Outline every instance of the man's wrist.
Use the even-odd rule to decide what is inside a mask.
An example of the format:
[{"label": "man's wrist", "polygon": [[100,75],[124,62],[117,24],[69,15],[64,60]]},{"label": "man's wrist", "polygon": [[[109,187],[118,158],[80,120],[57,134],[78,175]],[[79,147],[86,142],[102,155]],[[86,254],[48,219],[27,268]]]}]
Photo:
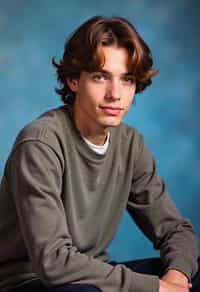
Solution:
[{"label": "man's wrist", "polygon": [[182,272],[178,270],[174,269],[171,269],[167,270],[163,277],[161,279],[168,282],[181,285],[186,286],[184,287],[188,286],[189,280],[187,276]]}]

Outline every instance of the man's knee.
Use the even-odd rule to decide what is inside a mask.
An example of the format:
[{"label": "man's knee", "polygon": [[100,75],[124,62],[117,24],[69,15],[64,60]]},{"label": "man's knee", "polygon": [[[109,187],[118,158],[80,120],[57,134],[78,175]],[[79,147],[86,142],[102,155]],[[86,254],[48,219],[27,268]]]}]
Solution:
[{"label": "man's knee", "polygon": [[100,290],[96,287],[92,285],[86,285],[88,284],[83,285],[79,285],[71,284],[73,285],[67,284],[69,285],[65,285],[57,287],[52,288],[47,291],[52,292],[101,292],[101,290]]},{"label": "man's knee", "polygon": [[85,285],[79,290],[82,292],[101,292],[97,287],[90,285]]}]

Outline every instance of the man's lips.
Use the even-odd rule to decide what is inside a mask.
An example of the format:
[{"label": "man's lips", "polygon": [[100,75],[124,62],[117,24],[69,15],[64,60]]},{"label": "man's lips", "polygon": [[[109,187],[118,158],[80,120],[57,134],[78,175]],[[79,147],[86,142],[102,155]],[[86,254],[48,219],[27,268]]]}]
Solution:
[{"label": "man's lips", "polygon": [[105,106],[100,106],[100,107],[103,111],[105,114],[113,116],[118,116],[123,109],[121,107]]}]

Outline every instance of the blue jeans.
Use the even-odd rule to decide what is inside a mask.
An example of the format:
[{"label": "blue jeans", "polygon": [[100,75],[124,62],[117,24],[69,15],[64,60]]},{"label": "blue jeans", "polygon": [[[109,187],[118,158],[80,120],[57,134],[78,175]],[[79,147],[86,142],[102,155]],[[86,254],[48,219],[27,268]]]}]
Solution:
[{"label": "blue jeans", "polygon": [[[99,292],[101,291],[97,288],[91,285],[66,284],[58,286],[52,287],[45,287],[40,280],[33,280],[35,281],[28,282],[16,287],[9,292]],[[152,275],[156,275],[160,277],[162,276],[164,272],[164,268],[160,259],[158,258],[151,258],[153,259],[148,259],[132,261],[120,263],[125,265],[133,271],[135,272],[147,274]],[[199,292],[200,290],[200,267],[198,271],[192,281],[193,288],[189,291],[194,292]],[[110,264],[114,266],[118,264],[117,262],[110,262]],[[200,257],[198,261],[199,263],[199,268],[200,266]]]},{"label": "blue jeans", "polygon": [[51,287],[45,287],[39,279],[35,279],[35,280],[28,282],[22,283],[22,285],[19,285],[15,288],[10,291],[11,292],[99,292],[101,291],[97,288],[91,285],[75,284],[67,284]]}]

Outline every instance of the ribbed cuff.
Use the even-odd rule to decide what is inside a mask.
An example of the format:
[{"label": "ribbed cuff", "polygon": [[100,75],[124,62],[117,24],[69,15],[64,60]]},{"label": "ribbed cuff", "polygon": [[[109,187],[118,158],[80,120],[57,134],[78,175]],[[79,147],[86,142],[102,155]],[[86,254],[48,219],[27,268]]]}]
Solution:
[{"label": "ribbed cuff", "polygon": [[176,259],[172,261],[172,262],[167,265],[166,270],[167,272],[170,269],[174,269],[179,271],[183,273],[190,281],[191,279],[191,277],[196,273],[197,269],[197,264],[192,272],[192,268],[188,261],[183,257]]},{"label": "ribbed cuff", "polygon": [[132,292],[159,292],[159,288],[160,284],[159,283],[159,279],[157,276],[144,274],[140,273],[133,272],[132,277],[130,289],[129,291]]}]

